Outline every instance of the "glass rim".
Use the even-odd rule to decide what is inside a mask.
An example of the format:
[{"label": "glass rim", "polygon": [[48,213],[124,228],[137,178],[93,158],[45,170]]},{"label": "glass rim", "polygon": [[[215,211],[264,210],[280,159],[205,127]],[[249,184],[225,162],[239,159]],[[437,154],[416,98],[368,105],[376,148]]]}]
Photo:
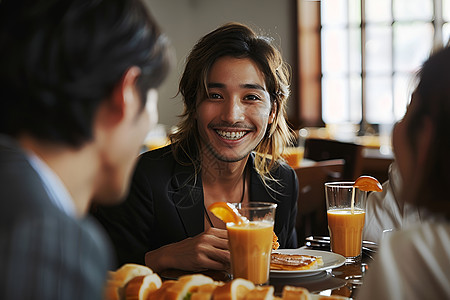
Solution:
[{"label": "glass rim", "polygon": [[252,209],[259,210],[275,208],[277,207],[277,204],[276,203],[266,202],[251,202],[251,201],[247,203],[230,203],[232,204],[238,209]]},{"label": "glass rim", "polygon": [[353,181],[341,181],[339,182],[326,182],[325,185],[327,187],[332,187],[349,188],[353,188],[355,182]]}]

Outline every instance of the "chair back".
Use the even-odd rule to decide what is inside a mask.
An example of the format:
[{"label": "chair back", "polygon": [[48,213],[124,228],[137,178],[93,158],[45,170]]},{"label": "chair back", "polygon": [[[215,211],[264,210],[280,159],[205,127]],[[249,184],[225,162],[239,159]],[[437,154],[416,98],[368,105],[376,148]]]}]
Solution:
[{"label": "chair back", "polygon": [[361,175],[363,158],[363,146],[353,143],[333,140],[313,138],[309,138],[305,140],[305,148],[304,157],[315,161],[319,161],[337,159],[344,159],[345,163],[341,180],[348,180],[352,181]]},{"label": "chair back", "polygon": [[296,228],[299,246],[303,246],[305,238],[311,235],[329,235],[326,210],[326,205],[324,184],[327,182],[342,180],[342,173],[344,169],[344,160],[341,159],[317,162],[309,166],[301,167],[295,169],[298,178],[299,186],[299,193],[297,202],[298,210],[296,224]]}]

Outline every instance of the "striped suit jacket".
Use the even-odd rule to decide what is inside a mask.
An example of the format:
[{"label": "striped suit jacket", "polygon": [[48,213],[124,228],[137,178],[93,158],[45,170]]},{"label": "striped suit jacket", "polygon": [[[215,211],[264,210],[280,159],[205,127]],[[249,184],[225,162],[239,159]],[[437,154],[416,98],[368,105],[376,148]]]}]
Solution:
[{"label": "striped suit jacket", "polygon": [[42,184],[40,177],[31,166],[22,150],[12,140],[0,135],[0,299],[102,299],[103,289],[107,271],[111,266],[111,251],[105,236],[100,230],[99,226],[89,219],[75,219],[68,216],[52,203]]}]

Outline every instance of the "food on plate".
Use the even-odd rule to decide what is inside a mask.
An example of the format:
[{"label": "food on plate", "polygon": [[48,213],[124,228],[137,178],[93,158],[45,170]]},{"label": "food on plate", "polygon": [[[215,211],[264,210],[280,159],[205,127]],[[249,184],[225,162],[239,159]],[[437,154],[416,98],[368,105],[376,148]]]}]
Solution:
[{"label": "food on plate", "polygon": [[315,256],[294,254],[290,254],[272,253],[271,255],[270,270],[284,270],[288,271],[299,270],[312,270],[317,269],[323,266],[323,260],[321,256]]},{"label": "food on plate", "polygon": [[243,218],[242,217],[238,211],[232,204],[225,202],[215,202],[208,207],[208,210],[212,212],[215,216],[221,220],[226,223],[233,223],[238,224],[243,222]]},{"label": "food on plate", "polygon": [[286,286],[283,288],[282,295],[282,299],[285,300],[309,300],[311,299],[309,291],[305,288],[302,287]]},{"label": "food on plate", "polygon": [[156,290],[160,288],[162,284],[161,278],[157,274],[153,273],[148,275],[142,276],[137,276],[130,280],[127,284],[125,288],[125,300],[147,300],[148,295],[151,291]]},{"label": "food on plate", "polygon": [[168,288],[169,288],[177,282],[176,280],[167,280],[165,281],[164,281],[159,289],[151,291],[150,292],[148,295],[148,296],[147,300],[164,300],[165,298],[166,292]]},{"label": "food on plate", "polygon": [[128,281],[137,276],[143,276],[148,275],[153,273],[153,270],[147,267],[142,265],[129,263],[130,264],[125,264],[114,272],[110,272],[109,274],[111,279],[119,281],[121,281],[125,286]]},{"label": "food on plate", "polygon": [[106,288],[110,293],[105,293],[105,300],[183,300],[278,300],[317,299],[330,300],[334,299],[339,300],[349,298],[338,296],[322,296],[310,294],[308,290],[302,287],[284,286],[281,297],[276,297],[274,287],[270,285],[261,286],[257,286],[252,282],[246,279],[238,278],[228,282],[214,281],[211,277],[200,274],[193,274],[181,276],[178,280],[167,280],[162,283],[159,276],[150,269],[144,266],[131,264],[126,264],[116,271],[110,273]]},{"label": "food on plate", "polygon": [[165,300],[179,300],[190,299],[191,293],[197,289],[201,285],[213,283],[213,279],[207,276],[200,274],[194,274],[192,275],[185,275],[180,277],[174,284],[167,288],[165,295]]},{"label": "food on plate", "polygon": [[240,278],[237,278],[231,281],[230,281],[219,287],[214,290],[213,297],[214,300],[244,300],[247,294],[256,287],[251,281]]},{"label": "food on plate", "polygon": [[272,286],[257,286],[252,290],[248,293],[246,295],[244,299],[247,300],[273,300],[274,298],[274,287]]},{"label": "food on plate", "polygon": [[[112,300],[119,300],[126,299],[125,292],[125,288],[129,281],[136,277],[140,276],[144,276],[153,274],[153,271],[149,268],[145,266],[137,264],[125,264],[115,271],[109,272],[108,277],[105,288],[105,299]],[[153,282],[157,282],[157,278],[152,278]],[[155,274],[158,278],[160,277]]]},{"label": "food on plate", "polygon": [[375,178],[371,176],[363,175],[356,179],[356,180],[353,186],[363,191],[372,191],[381,192],[382,190],[382,186],[379,181]]},{"label": "food on plate", "polygon": [[225,283],[216,281],[215,282],[198,286],[192,293],[190,297],[190,300],[208,300],[212,299],[212,294],[213,296],[214,290],[219,286],[221,286]]},{"label": "food on plate", "polygon": [[277,250],[279,247],[278,239],[277,235],[273,232],[273,236],[272,247],[273,250]]}]

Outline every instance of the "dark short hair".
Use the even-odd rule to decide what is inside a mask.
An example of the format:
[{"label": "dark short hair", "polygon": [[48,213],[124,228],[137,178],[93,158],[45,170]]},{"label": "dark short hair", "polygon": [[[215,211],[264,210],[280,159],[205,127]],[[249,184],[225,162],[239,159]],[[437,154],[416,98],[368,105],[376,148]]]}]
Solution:
[{"label": "dark short hair", "polygon": [[24,132],[43,140],[67,144],[75,147],[81,145],[92,137],[92,123],[99,105],[108,98],[114,86],[131,66],[137,66],[142,70],[137,82],[143,108],[146,100],[146,94],[149,89],[158,87],[167,75],[169,67],[168,40],[162,33],[141,0],[1,0],[0,5],[0,100],[2,108],[0,114],[0,131],[15,136]]}]

